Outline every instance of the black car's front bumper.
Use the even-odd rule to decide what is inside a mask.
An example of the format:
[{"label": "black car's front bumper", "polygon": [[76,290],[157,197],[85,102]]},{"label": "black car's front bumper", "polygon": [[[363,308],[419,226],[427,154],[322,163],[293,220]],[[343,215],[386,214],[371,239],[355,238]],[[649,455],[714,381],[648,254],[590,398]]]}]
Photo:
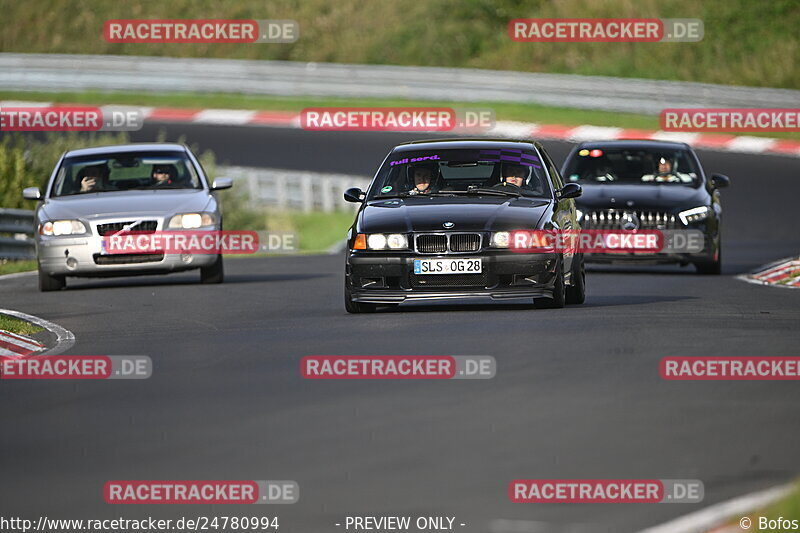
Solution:
[{"label": "black car's front bumper", "polygon": [[[350,251],[347,258],[345,282],[353,302],[393,304],[414,300],[431,300],[478,297],[498,299],[552,297],[557,272],[561,267],[561,257],[557,254],[523,254],[506,251],[451,255],[388,254],[372,252],[354,252]],[[482,262],[482,274],[451,274],[415,275],[413,264],[414,259],[455,259],[460,258],[480,258]]]}]

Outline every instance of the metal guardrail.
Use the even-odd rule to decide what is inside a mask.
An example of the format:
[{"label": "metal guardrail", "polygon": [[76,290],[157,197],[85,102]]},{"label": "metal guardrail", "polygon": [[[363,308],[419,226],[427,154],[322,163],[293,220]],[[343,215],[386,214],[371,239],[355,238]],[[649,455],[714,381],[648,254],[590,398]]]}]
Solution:
[{"label": "metal guardrail", "polygon": [[236,167],[217,167],[217,173],[231,178],[247,191],[250,201],[254,206],[265,207],[275,207],[288,210],[319,211],[329,212],[339,210],[352,210],[354,205],[343,200],[343,191],[352,187],[367,188],[371,179],[361,176],[342,174],[334,174],[266,168]]},{"label": "metal guardrail", "polygon": [[34,212],[20,209],[0,209],[0,259],[35,259],[35,245],[32,237],[34,233]]},{"label": "metal guardrail", "polygon": [[0,57],[0,89],[27,91],[79,91],[84,90],[158,92],[228,92],[268,95],[405,98],[423,100],[490,102],[523,102],[581,109],[600,109],[655,115],[663,108],[702,107],[738,107],[795,108],[800,100],[799,90],[743,87],[698,83],[623,78],[431,67],[416,67],[270,61],[124,56],[2,53]]}]

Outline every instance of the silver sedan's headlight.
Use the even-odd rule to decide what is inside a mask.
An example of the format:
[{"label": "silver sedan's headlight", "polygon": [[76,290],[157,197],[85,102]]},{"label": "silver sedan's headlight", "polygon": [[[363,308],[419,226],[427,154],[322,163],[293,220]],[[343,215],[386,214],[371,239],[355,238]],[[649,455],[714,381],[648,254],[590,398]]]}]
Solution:
[{"label": "silver sedan's headlight", "polygon": [[39,234],[46,236],[84,235],[88,233],[88,230],[84,223],[79,220],[58,220],[54,221],[48,221],[39,226]]},{"label": "silver sedan's headlight", "polygon": [[186,213],[173,216],[169,221],[167,225],[169,229],[192,229],[209,226],[213,226],[216,222],[216,216],[212,213],[207,213]]},{"label": "silver sedan's headlight", "polygon": [[680,212],[678,216],[684,225],[688,225],[692,223],[699,222],[706,219],[708,216],[710,208],[706,206],[702,206]]}]

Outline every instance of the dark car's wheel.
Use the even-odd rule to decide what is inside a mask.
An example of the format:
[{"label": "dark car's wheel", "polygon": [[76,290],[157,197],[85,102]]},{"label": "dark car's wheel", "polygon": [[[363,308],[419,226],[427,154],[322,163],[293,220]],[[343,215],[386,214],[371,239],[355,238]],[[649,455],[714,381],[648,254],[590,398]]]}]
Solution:
[{"label": "dark car's wheel", "polygon": [[707,275],[721,275],[721,261],[722,259],[721,246],[717,249],[717,253],[715,255],[715,260],[704,262],[698,262],[694,263],[694,265],[698,274]]},{"label": "dark car's wheel", "polygon": [[534,304],[537,309],[546,309],[563,308],[565,305],[566,294],[565,287],[563,270],[559,267],[553,290],[553,298],[534,298]]},{"label": "dark car's wheel", "polygon": [[572,284],[565,289],[565,298],[566,304],[583,304],[585,301],[585,268],[583,254],[576,254],[573,260],[573,265],[571,278]]},{"label": "dark car's wheel", "polygon": [[41,292],[55,291],[63,289],[66,285],[66,281],[65,276],[53,276],[46,273],[41,270],[40,266],[38,270],[39,288]]},{"label": "dark car's wheel", "polygon": [[219,255],[214,263],[206,267],[201,267],[201,283],[206,284],[219,284],[224,282],[224,268],[222,255]]}]

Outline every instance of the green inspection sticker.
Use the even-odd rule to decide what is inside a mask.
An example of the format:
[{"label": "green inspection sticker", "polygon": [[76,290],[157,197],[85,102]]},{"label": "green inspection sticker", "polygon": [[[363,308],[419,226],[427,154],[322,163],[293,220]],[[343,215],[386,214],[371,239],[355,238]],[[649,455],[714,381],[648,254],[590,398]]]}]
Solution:
[{"label": "green inspection sticker", "polygon": [[394,188],[391,186],[384,186],[381,190],[382,193],[386,193],[391,191]]}]

